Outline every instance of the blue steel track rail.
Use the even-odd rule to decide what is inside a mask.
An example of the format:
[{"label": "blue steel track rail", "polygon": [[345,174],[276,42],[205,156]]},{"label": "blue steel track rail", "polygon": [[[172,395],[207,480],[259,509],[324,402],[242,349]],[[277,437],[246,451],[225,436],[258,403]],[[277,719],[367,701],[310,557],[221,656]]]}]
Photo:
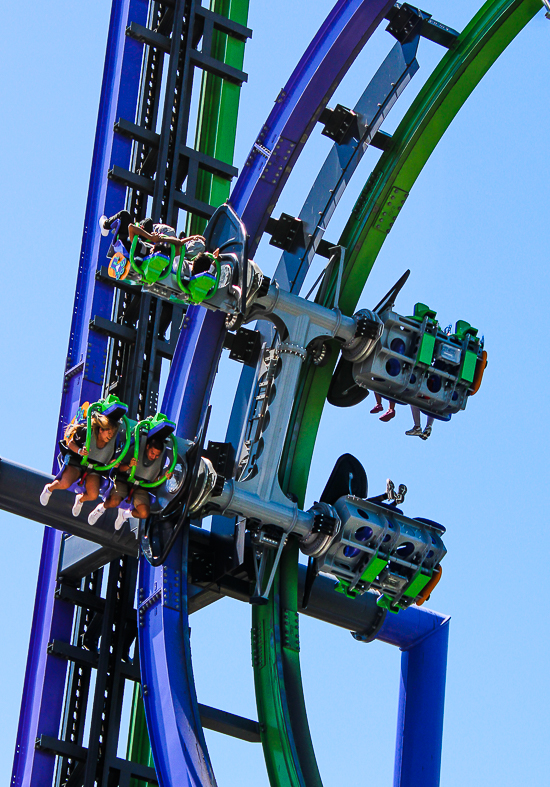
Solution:
[{"label": "blue steel track rail", "polygon": [[[130,20],[146,25],[148,3],[144,0],[113,0],[107,46],[106,68],[101,89],[99,118],[94,148],[82,247],[58,430],[58,436],[62,435],[64,426],[69,423],[79,402],[85,400],[94,401],[101,397],[104,361],[107,351],[107,337],[89,331],[89,321],[94,314],[110,317],[113,295],[113,289],[95,281],[97,255],[101,236],[97,221],[99,206],[115,212],[125,199],[125,187],[107,179],[107,170],[116,164],[126,168],[130,165],[131,141],[114,134],[113,125],[118,116],[135,116],[138,94],[142,54],[142,47],[124,34]],[[70,641],[74,607],[55,597],[55,592],[62,535],[59,531],[47,528],[44,537],[35,604],[11,782],[11,787],[41,787],[52,783],[55,760],[54,754],[34,747],[39,733],[57,738],[61,718],[67,663],[48,652],[48,644],[55,639]],[[125,76],[124,88],[120,89],[122,72]]]},{"label": "blue steel track rail", "polygon": [[[255,146],[230,198],[230,202],[243,219],[253,241],[249,253],[253,255],[266,223],[285,182],[321,112],[359,52],[394,3],[380,0],[344,2],[340,0],[317,33],[279,97],[260,134],[263,147],[274,151],[268,158]],[[170,635],[149,620],[148,608],[143,607],[143,621],[139,628],[142,682],[148,689],[144,696],[147,722],[160,784],[167,787],[180,779],[196,787],[216,785],[201,728],[189,654],[187,596],[181,591],[180,609],[165,612],[179,632],[177,648],[170,647]],[[172,365],[162,410],[177,421],[178,436],[193,439],[197,434],[212,388],[225,333],[225,315],[190,306],[186,327],[182,330]],[[321,784],[309,735],[301,686],[299,682],[294,687],[300,696],[294,696],[286,735],[293,741],[300,725],[301,746],[290,745],[295,755],[290,769],[300,775],[305,768],[310,775],[306,782],[300,776],[301,783]],[[143,557],[140,561],[139,590],[142,602],[153,597],[164,582],[163,566],[152,570]],[[181,536],[169,561],[169,570],[180,571],[180,587],[187,582],[187,568],[178,558],[186,554],[185,537]],[[278,168],[281,150],[289,152],[282,173],[269,179],[261,177],[270,162]]]}]

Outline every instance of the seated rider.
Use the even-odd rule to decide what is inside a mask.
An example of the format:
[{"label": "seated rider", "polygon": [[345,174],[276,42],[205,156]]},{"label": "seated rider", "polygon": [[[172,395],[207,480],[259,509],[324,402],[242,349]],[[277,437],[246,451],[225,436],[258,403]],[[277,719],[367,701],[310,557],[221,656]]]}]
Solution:
[{"label": "seated rider", "polygon": [[215,261],[213,260],[211,255],[205,252],[200,252],[191,260],[191,274],[195,276],[203,273],[207,273],[211,275],[216,276],[217,271]]},{"label": "seated rider", "polygon": [[[153,244],[152,250],[144,245],[140,250],[139,257],[155,252],[170,256],[170,244],[176,248],[176,253],[183,246],[189,245],[200,250],[205,248],[203,236],[197,235],[186,237],[181,233],[177,238],[175,229],[167,224],[153,222],[152,218],[146,218],[136,223],[132,223],[131,215],[128,210],[123,210],[109,218],[101,217],[100,222],[102,233],[106,235],[118,219],[120,223],[117,235],[129,254],[134,237],[138,235],[144,241],[148,241]],[[114,254],[114,248],[112,244],[106,256],[111,258]],[[170,243],[162,243],[162,237],[169,237],[173,239]]]},{"label": "seated rider", "polygon": [[[135,477],[140,480],[150,482],[158,480],[162,476],[165,463],[165,446],[163,441],[153,436],[145,442],[139,453],[137,460],[134,456],[128,464],[121,464],[112,491],[106,500],[95,508],[89,515],[88,520],[89,524],[94,525],[107,509],[118,507],[127,498],[131,498],[132,508],[119,510],[115,523],[115,529],[120,530],[126,520],[132,516],[145,520],[150,515],[150,495],[146,490],[140,487],[131,487],[127,480],[131,468],[136,467]],[[172,476],[167,470],[164,475],[167,479]]]},{"label": "seated rider", "polygon": [[[197,235],[186,237],[181,233],[177,238],[175,229],[165,224],[155,223],[150,232],[139,224],[130,224],[128,231],[130,245],[136,235],[153,244],[153,247],[149,253],[155,253],[162,254],[169,257],[171,252],[171,245],[175,248],[176,257],[180,255],[182,247],[185,247],[184,254],[187,254],[187,244],[195,246],[198,244],[205,248],[203,236]],[[169,242],[164,240],[170,238]]]},{"label": "seated rider", "polygon": [[79,460],[84,456],[88,456],[91,461],[101,465],[106,465],[113,461],[116,448],[116,438],[119,424],[103,414],[93,411],[91,415],[92,432],[90,438],[90,450],[86,449],[87,425],[72,423],[66,429],[63,442],[68,450],[65,459],[66,463],[60,477],[45,486],[40,496],[40,502],[43,506],[47,505],[53,491],[57,489],[67,489],[84,476],[85,493],[76,495],[72,511],[73,516],[79,516],[83,503],[97,499],[101,484],[102,476],[92,468],[81,465]]}]

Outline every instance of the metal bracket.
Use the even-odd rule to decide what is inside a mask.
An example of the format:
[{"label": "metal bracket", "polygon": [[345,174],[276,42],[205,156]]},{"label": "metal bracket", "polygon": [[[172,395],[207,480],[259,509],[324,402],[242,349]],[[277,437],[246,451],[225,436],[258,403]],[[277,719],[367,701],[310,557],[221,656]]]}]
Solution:
[{"label": "metal bracket", "polygon": [[391,22],[386,29],[402,44],[408,43],[414,36],[419,35],[446,48],[451,48],[459,35],[457,31],[432,19],[431,15],[406,3],[396,3],[385,16]]},{"label": "metal bracket", "polygon": [[249,600],[251,604],[264,605],[268,603],[269,594],[271,589],[284,547],[289,534],[285,532],[281,536],[271,571],[263,593],[261,587],[263,582],[267,560],[267,549],[255,550],[253,557],[256,580],[254,594]]},{"label": "metal bracket", "polygon": [[269,218],[266,227],[266,232],[272,236],[269,244],[285,251],[290,251],[298,246],[305,247],[305,237],[302,219],[301,220],[288,214],[282,213],[279,219]]},{"label": "metal bracket", "polygon": [[230,351],[230,359],[240,362],[247,366],[255,368],[257,364],[261,350],[262,342],[260,331],[243,328],[239,328],[235,334],[227,332],[224,342],[224,348]]},{"label": "metal bracket", "polygon": [[333,109],[326,107],[319,117],[319,122],[323,123],[324,127],[321,133],[334,141],[338,145],[342,144],[345,140],[351,136],[359,139],[361,135],[359,125],[359,119],[357,114],[353,111],[339,104]]},{"label": "metal bracket", "polygon": [[390,231],[396,219],[408,196],[408,192],[398,188],[394,187],[391,191],[388,199],[379,212],[375,224],[375,228],[379,231],[387,235]]}]

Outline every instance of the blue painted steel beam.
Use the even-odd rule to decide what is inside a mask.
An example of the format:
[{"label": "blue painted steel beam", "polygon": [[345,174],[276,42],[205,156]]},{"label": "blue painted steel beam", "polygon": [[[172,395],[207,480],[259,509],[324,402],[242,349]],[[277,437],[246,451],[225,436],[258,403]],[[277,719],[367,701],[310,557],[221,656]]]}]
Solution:
[{"label": "blue painted steel beam", "polygon": [[[125,197],[122,187],[107,179],[107,170],[115,164],[128,167],[130,160],[131,142],[113,134],[114,121],[119,117],[135,117],[141,68],[142,46],[126,36],[125,30],[130,20],[146,24],[148,0],[114,0],[111,13],[105,65],[93,157],[67,363],[67,370],[83,365],[64,384],[59,420],[58,437],[71,419],[80,401],[93,401],[100,397],[107,346],[107,338],[89,331],[89,320],[97,314],[110,319],[113,289],[95,280],[100,238],[98,218],[105,211],[118,210]],[[41,787],[52,783],[55,755],[35,749],[35,740],[41,734],[57,737],[61,718],[67,663],[47,653],[47,645],[55,638],[70,642],[74,606],[54,598],[62,533],[47,528],[45,532],[39,574],[11,783],[12,787]]]},{"label": "blue painted steel beam", "polygon": [[449,616],[421,607],[412,606],[397,614],[387,614],[376,639],[398,647],[403,650],[407,650],[419,644],[424,639],[432,635],[449,622]]},{"label": "blue painted steel beam", "polygon": [[402,649],[394,777],[394,787],[439,787],[440,773],[449,622],[450,617],[428,609],[412,606],[397,615],[388,613],[376,638]]},{"label": "blue painted steel beam", "polygon": [[412,42],[403,45],[396,43],[381,65],[353,109],[357,117],[359,133],[334,145],[321,168],[298,217],[302,221],[306,245],[291,251],[284,251],[275,272],[274,277],[282,288],[299,294],[314,257],[317,248],[346,188],[373,139],[396,101],[419,68],[415,55],[418,47],[419,35]]},{"label": "blue painted steel beam", "polygon": [[267,222],[295,164],[320,115],[340,82],[365,44],[394,4],[392,0],[339,0],[330,13],[308,47],[288,81],[277,98],[275,105],[263,126],[230,197],[229,202],[243,221],[250,236],[249,256],[254,256]]},{"label": "blue painted steel beam", "polygon": [[129,169],[132,141],[123,135],[114,133],[114,124],[120,118],[135,121],[141,73],[143,45],[124,34],[130,21],[146,24],[149,0],[113,0],[107,49],[86,210],[67,360],[67,370],[77,370],[64,384],[57,439],[61,439],[65,427],[82,401],[96,401],[102,396],[108,337],[89,329],[89,321],[96,315],[107,319],[111,318],[114,290],[113,286],[95,279],[99,258],[104,260],[111,238],[102,238],[98,220],[102,214],[113,215],[125,202],[126,186],[108,178],[108,171],[115,166]]},{"label": "blue painted steel beam", "polygon": [[447,619],[436,629],[424,637],[416,644],[403,652],[401,660],[400,683],[394,776],[394,787],[439,787],[440,775],[448,637],[449,627]]},{"label": "blue painted steel beam", "polygon": [[[189,787],[215,787],[216,783],[209,757],[201,723],[193,675],[190,650],[187,588],[187,563],[188,535],[182,533],[176,541],[164,565],[154,568],[141,555],[139,568],[138,633],[141,678],[147,724],[157,775],[161,787],[183,784]],[[214,377],[209,364],[199,353],[199,346],[208,346],[211,337],[215,343],[219,335],[208,331],[208,322],[187,321],[187,317],[181,332],[186,334],[187,342],[179,342],[173,360],[161,408],[168,418],[176,422],[178,436],[194,439],[202,419],[204,402],[208,402]],[[195,369],[196,378],[189,379],[190,369]],[[215,346],[210,348],[211,352],[219,349]]]},{"label": "blue painted steel beam", "polygon": [[192,668],[187,607],[187,537],[180,536],[163,566],[154,569],[142,556],[140,560],[138,614],[138,632],[142,689],[150,742],[160,787],[174,787],[179,784],[188,787],[215,787],[216,783],[208,755],[199,713]]}]

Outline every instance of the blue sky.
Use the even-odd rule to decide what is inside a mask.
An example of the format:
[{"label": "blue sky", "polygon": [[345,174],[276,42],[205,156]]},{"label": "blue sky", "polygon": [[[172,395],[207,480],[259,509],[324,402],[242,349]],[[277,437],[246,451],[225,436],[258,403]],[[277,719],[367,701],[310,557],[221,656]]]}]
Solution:
[{"label": "blue sky", "polygon": [[[387,476],[409,488],[405,513],[432,518],[447,525],[444,577],[429,604],[452,616],[442,772],[445,787],[546,785],[548,770],[548,626],[544,600],[548,573],[545,544],[549,417],[543,398],[550,385],[548,356],[549,258],[548,238],[550,101],[550,23],[541,11],[498,61],[462,109],[425,167],[383,248],[359,304],[372,307],[407,267],[413,271],[396,307],[406,314],[417,300],[435,308],[443,325],[466,318],[485,335],[489,364],[481,391],[449,424],[437,423],[428,442],[404,436],[411,423],[405,407],[389,425],[369,415],[370,401],[349,410],[325,409],[313,463],[307,503],[318,496],[337,456],[346,450],[358,456],[366,467],[371,493],[383,490]],[[0,142],[4,152],[0,201],[5,226],[0,328],[3,339],[0,386],[4,425],[0,456],[48,472],[51,464],[79,253],[110,9],[108,0],[83,5],[61,0],[54,5],[30,1],[3,22]],[[309,718],[324,784],[391,784],[400,653],[381,643],[361,646],[346,632],[301,617],[301,659]],[[244,58],[250,82],[243,88],[235,161],[240,168],[274,100],[332,3],[326,0],[266,4],[251,0],[249,26],[255,31]],[[9,782],[42,538],[40,525],[0,512],[4,598],[0,614],[4,637],[0,655],[3,683],[1,694],[0,780]],[[192,619],[192,644],[199,701],[255,718],[247,606],[225,599]],[[206,733],[219,786],[267,786],[261,748]],[[274,213],[297,213],[330,145],[316,129]],[[369,43],[331,101],[352,107],[394,40],[380,30]],[[214,394],[210,439],[223,439],[230,398],[240,367],[224,359]],[[444,51],[423,40],[418,55],[421,68],[382,128],[390,133]],[[460,31],[478,8],[478,0],[427,0],[421,7],[442,22]],[[325,237],[336,241],[357,195],[379,154],[373,150],[364,160]],[[279,256],[264,240],[255,258],[268,275]]]}]

